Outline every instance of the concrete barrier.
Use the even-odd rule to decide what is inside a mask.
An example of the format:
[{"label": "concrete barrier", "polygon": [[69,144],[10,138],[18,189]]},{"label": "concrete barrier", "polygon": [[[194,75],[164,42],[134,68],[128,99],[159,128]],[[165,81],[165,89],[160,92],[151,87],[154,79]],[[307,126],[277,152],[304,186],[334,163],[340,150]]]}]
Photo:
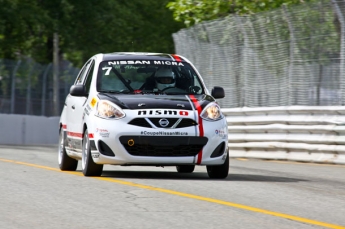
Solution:
[{"label": "concrete barrier", "polygon": [[0,144],[27,145],[43,145],[58,144],[59,132],[58,134],[59,126],[59,117],[55,117],[33,116],[26,115],[4,114],[0,114]]}]

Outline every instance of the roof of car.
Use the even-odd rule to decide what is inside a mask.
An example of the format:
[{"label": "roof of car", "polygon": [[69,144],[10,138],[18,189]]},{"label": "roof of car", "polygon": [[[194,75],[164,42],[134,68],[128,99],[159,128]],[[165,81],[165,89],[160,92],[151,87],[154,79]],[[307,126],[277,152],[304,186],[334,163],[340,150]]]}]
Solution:
[{"label": "roof of car", "polygon": [[107,53],[103,54],[103,61],[114,60],[153,60],[172,61],[180,61],[185,62],[186,60],[182,57],[181,56],[176,54],[156,53],[149,53],[131,52],[117,52],[113,53]]}]

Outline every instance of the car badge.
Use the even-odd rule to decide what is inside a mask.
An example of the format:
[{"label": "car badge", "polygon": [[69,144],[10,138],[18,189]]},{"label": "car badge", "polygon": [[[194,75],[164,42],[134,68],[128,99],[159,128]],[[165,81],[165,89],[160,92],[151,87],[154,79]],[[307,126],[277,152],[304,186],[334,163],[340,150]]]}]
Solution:
[{"label": "car badge", "polygon": [[161,119],[160,118],[159,123],[161,126],[162,127],[167,127],[169,125],[169,121],[166,119]]},{"label": "car badge", "polygon": [[147,105],[144,103],[139,103],[138,105],[139,107]]}]

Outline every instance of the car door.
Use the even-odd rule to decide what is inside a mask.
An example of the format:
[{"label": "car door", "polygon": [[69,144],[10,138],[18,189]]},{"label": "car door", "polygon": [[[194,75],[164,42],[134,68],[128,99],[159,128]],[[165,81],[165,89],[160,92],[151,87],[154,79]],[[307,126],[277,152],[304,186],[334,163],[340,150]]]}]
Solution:
[{"label": "car door", "polygon": [[[75,96],[69,95],[66,102],[67,108],[66,113],[67,129],[67,136],[68,146],[72,149],[77,151],[81,151],[82,147],[83,127],[83,116],[84,110],[88,96]],[[78,85],[82,84],[85,85],[87,93],[89,92],[90,88],[90,84],[92,79],[92,75],[94,67],[94,60],[89,60],[83,67],[80,72],[74,85]]]}]

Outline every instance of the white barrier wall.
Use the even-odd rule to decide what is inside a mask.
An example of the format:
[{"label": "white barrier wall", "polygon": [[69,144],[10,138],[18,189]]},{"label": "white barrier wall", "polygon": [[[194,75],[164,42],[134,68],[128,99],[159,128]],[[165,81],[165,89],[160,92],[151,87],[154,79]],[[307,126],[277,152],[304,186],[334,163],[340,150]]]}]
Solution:
[{"label": "white barrier wall", "polygon": [[[313,107],[293,106],[291,107],[240,108],[222,109],[222,110],[227,119],[229,135],[228,142],[231,157],[239,157],[269,159],[286,160],[325,163],[345,164],[345,107],[340,106],[334,107]],[[19,115],[0,114],[0,144],[29,145],[58,144],[59,117],[50,117]]]},{"label": "white barrier wall", "polygon": [[58,144],[59,133],[59,117],[30,116],[28,115],[2,114],[0,114],[0,144],[27,145],[37,145],[54,144]]},{"label": "white barrier wall", "polygon": [[242,108],[224,109],[222,110],[227,119],[229,134],[229,151],[231,157],[238,157],[289,160],[309,162],[328,163],[345,164],[345,107],[338,106],[336,107],[311,107],[293,106],[291,107]]}]

